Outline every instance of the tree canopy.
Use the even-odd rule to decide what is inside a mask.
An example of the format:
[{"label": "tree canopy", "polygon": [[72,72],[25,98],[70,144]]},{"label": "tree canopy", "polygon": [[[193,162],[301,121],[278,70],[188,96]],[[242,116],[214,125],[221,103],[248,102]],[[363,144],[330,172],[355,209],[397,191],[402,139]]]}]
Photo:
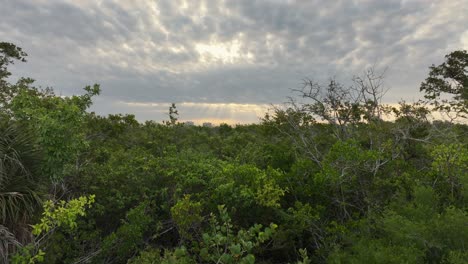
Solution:
[{"label": "tree canopy", "polygon": [[[81,95],[56,96],[51,89],[38,89],[30,78],[9,84],[7,66],[15,60],[23,60],[26,53],[12,44],[0,42],[2,80],[0,118],[0,262],[7,263],[347,263],[467,263],[468,219],[468,125],[429,119],[430,110],[422,103],[385,106],[380,100],[384,94],[383,77],[371,70],[356,78],[350,88],[333,80],[325,86],[307,80],[303,89],[297,90],[302,102],[295,100],[269,114],[258,124],[232,126],[227,124],[213,127],[189,126],[177,122],[180,114],[173,103],[169,108],[169,121],[160,124],[153,121],[139,123],[132,114],[100,116],[88,110],[100,90],[99,84],[85,87]],[[432,68],[421,89],[438,110],[466,113],[466,54],[466,50],[448,54],[445,64]],[[454,95],[451,101],[444,101],[443,92]],[[395,115],[392,122],[385,115]]]},{"label": "tree canopy", "polygon": [[468,111],[468,52],[465,50],[457,50],[445,56],[445,62],[437,66],[431,65],[429,75],[421,85],[420,90],[425,93],[424,97],[433,105],[434,105],[436,110],[444,110],[450,112],[455,112],[463,117],[467,117]]}]

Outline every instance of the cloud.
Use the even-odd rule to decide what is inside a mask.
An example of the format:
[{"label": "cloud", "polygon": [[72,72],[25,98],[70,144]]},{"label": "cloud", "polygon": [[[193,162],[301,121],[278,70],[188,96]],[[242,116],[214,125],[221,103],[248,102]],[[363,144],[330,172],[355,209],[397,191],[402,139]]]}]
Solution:
[{"label": "cloud", "polygon": [[[105,107],[95,106],[103,113],[127,112],[134,113],[141,119],[151,118],[159,121],[165,118],[163,114],[146,115],[142,110],[130,105],[123,106],[116,102],[171,103],[218,104],[227,117],[232,111],[226,104],[244,104],[252,106],[251,116],[236,116],[240,121],[255,119],[256,115],[253,105],[283,102],[290,93],[290,88],[297,88],[305,76],[322,82],[335,75],[345,83],[369,66],[389,67],[386,83],[391,90],[387,95],[388,102],[395,102],[402,98],[409,100],[419,97],[419,84],[426,76],[428,66],[442,62],[444,55],[455,49],[468,49],[468,16],[468,0],[432,1],[420,0],[384,1],[374,0],[308,1],[278,0],[252,1],[248,0],[230,1],[205,0],[117,1],[5,0],[0,11],[0,40],[13,42],[24,48],[30,54],[29,63],[13,67],[17,76],[31,76],[44,86],[52,86],[62,94],[78,93],[87,84],[100,83],[103,89],[102,102],[107,102]],[[193,107],[190,118],[205,118],[208,112]]]}]

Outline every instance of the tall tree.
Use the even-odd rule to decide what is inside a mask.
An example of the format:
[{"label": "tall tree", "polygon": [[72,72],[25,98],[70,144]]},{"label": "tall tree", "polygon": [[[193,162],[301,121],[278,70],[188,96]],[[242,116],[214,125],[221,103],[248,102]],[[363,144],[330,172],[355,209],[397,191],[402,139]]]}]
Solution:
[{"label": "tall tree", "polygon": [[467,117],[468,111],[468,54],[466,50],[458,50],[460,51],[455,51],[445,56],[446,60],[441,64],[437,66],[431,65],[429,75],[421,85],[420,90],[425,93],[425,97],[429,103],[435,106],[435,110],[440,110],[449,113],[454,113],[456,116]]},{"label": "tall tree", "polygon": [[25,57],[28,55],[19,47],[18,47],[11,43],[4,42],[0,42],[0,79],[2,80],[7,77],[11,75],[11,73],[7,70],[7,66],[14,63],[14,60],[17,60],[25,62],[26,61]]},{"label": "tall tree", "polygon": [[13,64],[15,60],[24,62],[26,61],[25,57],[28,55],[20,48],[11,43],[4,42],[0,42],[0,107],[4,108],[4,106],[11,98],[14,93],[14,86],[8,83],[7,78],[11,76],[11,72],[7,69],[8,65]]}]

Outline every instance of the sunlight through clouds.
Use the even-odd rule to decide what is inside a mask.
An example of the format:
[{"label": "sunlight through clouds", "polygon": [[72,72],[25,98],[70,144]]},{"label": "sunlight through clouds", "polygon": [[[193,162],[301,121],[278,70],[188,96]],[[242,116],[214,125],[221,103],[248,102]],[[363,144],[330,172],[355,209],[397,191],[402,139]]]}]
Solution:
[{"label": "sunlight through clouds", "polygon": [[[192,121],[196,124],[201,124],[204,122],[211,122],[214,124],[226,123],[231,125],[238,124],[254,123],[258,122],[260,118],[264,117],[267,112],[273,107],[269,104],[252,104],[230,103],[210,103],[188,102],[175,103],[179,113],[180,122]],[[145,113],[149,114],[158,113],[167,113],[171,103],[143,102],[119,102],[120,107],[129,107],[137,110],[140,114]]]},{"label": "sunlight through clouds", "polygon": [[444,55],[456,49],[468,48],[468,0],[437,1],[433,0],[402,0],[308,1],[278,0],[259,1],[243,0],[234,1],[200,0],[119,1],[67,0],[17,0],[2,2],[0,10],[0,40],[15,43],[29,53],[28,63],[13,65],[13,77],[26,76],[37,80],[39,85],[52,87],[64,95],[82,93],[81,87],[98,82],[103,91],[94,109],[101,114],[122,112],[135,113],[139,120],[165,120],[166,109],[142,107],[135,104],[123,104],[118,102],[146,103],[189,102],[184,106],[190,119],[215,118],[257,123],[259,113],[266,103],[281,104],[291,95],[290,90],[300,87],[301,80],[305,78],[323,81],[336,76],[348,86],[349,76],[362,73],[367,66],[378,65],[388,69],[385,81],[390,89],[386,98],[389,103],[420,98],[419,85],[426,76],[430,65],[440,63]]},{"label": "sunlight through clouds", "polygon": [[202,64],[208,64],[220,62],[224,64],[245,63],[252,63],[254,59],[254,55],[250,52],[243,50],[244,46],[242,43],[242,33],[239,33],[239,39],[235,39],[226,42],[212,41],[208,43],[199,43],[195,44],[195,50],[200,54],[199,62]]}]

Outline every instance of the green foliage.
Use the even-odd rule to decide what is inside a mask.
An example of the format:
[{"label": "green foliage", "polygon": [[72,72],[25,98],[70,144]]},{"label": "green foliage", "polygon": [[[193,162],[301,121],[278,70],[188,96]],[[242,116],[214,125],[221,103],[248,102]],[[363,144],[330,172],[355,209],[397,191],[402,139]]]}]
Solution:
[{"label": "green foliage", "polygon": [[459,253],[464,251],[465,243],[468,238],[468,231],[465,227],[468,220],[468,215],[465,211],[453,207],[449,207],[440,212],[436,209],[437,198],[431,187],[416,187],[414,194],[414,200],[407,202],[402,198],[395,202],[381,215],[373,217],[374,224],[364,221],[356,232],[355,237],[351,237],[349,248],[337,250],[330,256],[330,262],[335,263],[360,263],[364,261],[368,263],[420,263],[424,262],[439,263],[448,258],[462,259],[467,256]]},{"label": "green foliage", "polygon": [[12,263],[26,263],[30,264],[44,261],[46,254],[43,250],[48,242],[48,238],[59,228],[67,230],[72,230],[77,228],[77,219],[86,215],[86,209],[90,208],[94,202],[95,195],[91,195],[87,197],[83,196],[69,201],[62,201],[55,203],[49,200],[44,203],[42,216],[39,223],[32,226],[32,233],[35,237],[35,240],[31,243],[19,248],[19,251],[11,257]]},{"label": "green foliage", "polygon": [[177,202],[171,209],[171,216],[178,228],[179,233],[182,239],[192,239],[191,232],[197,227],[195,226],[199,226],[203,218],[201,215],[202,210],[202,206],[201,202],[196,202],[190,201],[190,195],[185,195],[182,199]]},{"label": "green foliage", "polygon": [[[277,257],[285,257],[283,255],[290,255],[290,257],[294,259],[298,258],[303,260],[310,259],[307,255],[306,257],[302,251],[307,251],[307,246],[311,250],[315,250],[321,247],[325,235],[323,213],[324,215],[325,207],[318,205],[314,205],[310,203],[302,203],[298,201],[277,219],[281,224],[276,232],[273,246],[275,248],[282,249]],[[305,249],[299,252],[299,256],[296,255],[297,248],[301,248]]]},{"label": "green foliage", "polygon": [[333,193],[331,202],[334,206],[339,220],[350,219],[356,214],[363,214],[367,208],[368,197],[372,185],[372,181],[375,176],[376,165],[381,157],[379,153],[375,151],[362,149],[354,140],[348,141],[339,141],[334,144],[324,158],[322,171],[315,175],[316,181],[325,183],[328,187],[328,192]]},{"label": "green foliage", "polygon": [[95,156],[96,162],[83,168],[82,172],[83,176],[77,179],[75,183],[77,186],[95,194],[100,198],[96,205],[97,214],[112,215],[116,217],[109,219],[107,216],[102,219],[104,225],[111,227],[116,227],[119,223],[119,219],[124,218],[128,209],[136,206],[145,199],[148,199],[153,193],[158,191],[161,184],[164,184],[164,178],[157,175],[159,164],[157,159],[150,153],[141,148],[135,148],[128,150],[121,148],[115,149],[104,147],[95,152]]},{"label": "green foliage", "polygon": [[270,224],[270,226],[263,229],[262,225],[255,225],[247,230],[241,229],[236,233],[233,225],[225,207],[223,206],[218,206],[220,220],[212,214],[210,221],[211,231],[203,233],[201,242],[196,245],[194,251],[199,254],[199,258],[205,263],[255,263],[255,257],[252,253],[254,249],[271,238],[277,229],[277,224]]},{"label": "green foliage", "polygon": [[102,251],[100,258],[104,262],[115,262],[120,263],[125,262],[138,251],[138,248],[142,246],[145,233],[149,229],[152,219],[147,214],[147,204],[143,203],[132,209],[127,213],[126,219],[118,229],[105,238],[102,245]]},{"label": "green foliage", "polygon": [[32,233],[37,236],[49,232],[54,229],[63,226],[73,229],[77,227],[76,219],[80,216],[85,216],[86,212],[86,209],[91,207],[95,200],[95,195],[91,195],[87,197],[83,196],[69,201],[64,201],[62,200],[57,203],[52,202],[54,201],[49,200],[44,203],[42,216],[39,223],[32,226],[33,230]]},{"label": "green foliage", "polygon": [[440,145],[435,147],[432,152],[431,155],[433,159],[432,165],[433,183],[440,196],[450,204],[462,204],[467,201],[468,197],[468,148],[460,144],[449,144],[447,145]]},{"label": "green foliage", "polygon": [[[130,263],[226,263],[255,263],[255,258],[253,251],[263,243],[271,239],[277,229],[277,225],[273,224],[264,228],[260,225],[256,224],[248,229],[239,229],[236,234],[236,230],[224,205],[218,206],[219,218],[211,213],[210,220],[209,230],[203,233],[200,239],[193,241],[192,246],[189,250],[184,246],[176,248],[174,251],[166,251],[162,254],[160,250],[148,250],[142,251],[138,257],[130,261]],[[188,198],[184,198],[184,203],[188,203]]]},{"label": "green foliage", "polygon": [[7,78],[12,75],[11,74],[8,69],[7,66],[14,63],[15,60],[26,62],[25,58],[27,55],[21,48],[11,43],[4,42],[0,42],[0,109],[6,106],[11,98],[15,92],[15,87],[11,85],[7,82]]},{"label": "green foliage", "polygon": [[37,253],[35,253],[35,249],[33,245],[31,244],[20,248],[20,249],[16,254],[12,256],[11,261],[12,264],[29,264],[40,263],[44,262],[44,260],[45,252],[39,249]]},{"label": "green foliage", "polygon": [[[435,110],[441,110],[449,112],[455,112],[464,118],[468,112],[468,52],[465,50],[457,50],[445,56],[446,61],[439,66],[431,65],[429,75],[421,85],[420,90],[425,93],[424,97],[433,105],[435,106]],[[446,99],[448,94],[449,99]]]},{"label": "green foliage", "polygon": [[2,71],[6,71],[6,66],[7,66],[15,61],[12,60],[14,59],[25,62],[25,57],[28,55],[21,49],[23,48],[18,47],[12,43],[2,42],[0,42],[0,55],[1,53],[0,62],[0,66]]},{"label": "green foliage", "polygon": [[312,262],[308,256],[307,251],[306,249],[299,249],[300,256],[302,260],[297,261],[296,263],[299,264],[311,264]]},{"label": "green foliage", "polygon": [[99,85],[85,87],[86,94],[79,96],[66,97],[62,98],[51,94],[45,94],[38,96],[36,90],[28,88],[21,89],[11,102],[11,108],[15,119],[26,124],[37,133],[37,140],[43,151],[44,159],[42,166],[43,175],[48,175],[53,181],[58,181],[75,169],[79,155],[86,149],[88,145],[84,129],[84,122],[86,114],[85,110],[91,105],[91,98],[95,95],[99,94]]},{"label": "green foliage", "polygon": [[445,262],[453,264],[462,264],[467,262],[468,260],[468,252],[465,251],[467,250],[462,251],[456,250],[454,251],[450,251],[446,257],[444,259]]},{"label": "green foliage", "polygon": [[213,194],[213,198],[224,203],[228,206],[246,208],[255,204],[260,206],[269,207],[280,207],[279,201],[286,191],[276,184],[276,179],[280,177],[281,173],[272,169],[268,169],[267,171],[263,171],[251,165],[247,165],[237,166],[229,164],[223,168],[223,172],[211,181],[210,186],[217,186]]},{"label": "green foliage", "polygon": [[[383,92],[381,78],[371,70],[363,77],[355,77],[351,88],[332,81],[325,87],[308,81],[300,92],[304,105],[292,100],[286,109],[276,109],[272,115],[267,115],[262,124],[212,127],[184,126],[177,123],[178,113],[174,103],[169,108],[169,121],[159,124],[153,121],[139,123],[133,115],[110,115],[106,117],[86,112],[100,90],[98,85],[86,87],[84,95],[64,97],[55,95],[52,89],[33,88],[33,80],[23,78],[13,85],[5,79],[10,75],[7,66],[27,55],[19,48],[9,43],[0,43],[0,262],[33,263],[262,263],[466,263],[468,181],[468,125],[439,121],[429,122],[427,109],[422,102],[391,107],[379,104]],[[463,72],[466,52],[456,52],[447,56],[447,62],[432,70],[422,89],[439,110],[464,113],[466,88]],[[384,121],[385,114],[397,117],[395,121]],[[444,101],[444,92],[453,95],[453,100]],[[43,212],[38,207],[41,200],[46,200]]]},{"label": "green foliage", "polygon": [[176,249],[173,251],[166,250],[162,255],[160,250],[150,250],[142,251],[139,256],[129,261],[129,264],[192,264],[197,263],[189,256],[185,247],[181,247]]}]

